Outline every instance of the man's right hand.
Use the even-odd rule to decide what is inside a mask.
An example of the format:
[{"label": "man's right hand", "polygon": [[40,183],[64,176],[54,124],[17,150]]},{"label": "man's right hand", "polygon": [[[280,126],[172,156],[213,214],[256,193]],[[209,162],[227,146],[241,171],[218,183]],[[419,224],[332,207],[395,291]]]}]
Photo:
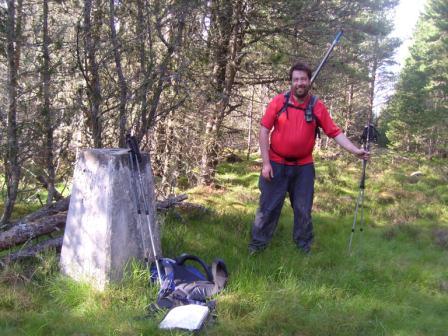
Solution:
[{"label": "man's right hand", "polygon": [[268,163],[263,163],[262,171],[261,173],[264,178],[269,181],[271,181],[271,180],[274,176],[273,170],[271,165],[270,162],[266,162]]}]

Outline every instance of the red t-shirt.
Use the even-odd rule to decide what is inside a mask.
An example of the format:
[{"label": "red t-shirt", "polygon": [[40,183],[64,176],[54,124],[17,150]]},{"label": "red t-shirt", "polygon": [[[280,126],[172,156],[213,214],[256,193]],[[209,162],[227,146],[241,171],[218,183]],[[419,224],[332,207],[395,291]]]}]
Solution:
[{"label": "red t-shirt", "polygon": [[[307,123],[305,119],[304,111],[311,97],[308,95],[303,103],[300,105],[292,94],[290,98],[290,103],[302,109],[290,107],[277,118],[277,114],[282,108],[284,104],[284,94],[279,94],[270,102],[261,121],[261,125],[270,130],[274,128],[270,136],[270,142],[269,159],[275,162],[288,165],[305,165],[313,162],[312,154],[315,143],[316,120],[314,119],[311,123]],[[313,112],[315,117],[319,121],[319,125],[327,136],[333,138],[341,133],[340,128],[334,123],[325,106],[320,100],[317,100]],[[294,161],[289,161],[290,158],[294,158]],[[288,161],[284,160],[288,157]]]}]

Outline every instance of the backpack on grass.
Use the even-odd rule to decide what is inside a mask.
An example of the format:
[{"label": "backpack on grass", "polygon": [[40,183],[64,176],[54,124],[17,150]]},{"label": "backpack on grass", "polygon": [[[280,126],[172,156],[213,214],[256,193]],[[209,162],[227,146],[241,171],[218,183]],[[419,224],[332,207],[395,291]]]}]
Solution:
[{"label": "backpack on grass", "polygon": [[[193,255],[183,254],[175,259],[163,258],[159,259],[159,266],[161,274],[162,285],[158,293],[157,304],[158,308],[171,308],[182,305],[191,304],[207,305],[210,298],[221,291],[226,285],[228,277],[226,266],[223,260],[217,258],[209,267],[202,259]],[[151,268],[151,280],[156,281],[158,277],[157,270],[154,264]],[[197,266],[201,266],[198,268],[192,265],[192,261]]]}]

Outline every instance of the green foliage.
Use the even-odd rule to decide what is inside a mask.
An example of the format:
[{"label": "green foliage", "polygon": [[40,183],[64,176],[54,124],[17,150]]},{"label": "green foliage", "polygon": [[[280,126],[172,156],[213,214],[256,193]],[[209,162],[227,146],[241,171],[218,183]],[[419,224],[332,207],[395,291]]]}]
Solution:
[{"label": "green foliage", "polygon": [[446,94],[448,87],[448,63],[446,55],[448,54],[448,46],[446,18],[448,14],[448,8],[446,1],[430,0],[427,5],[425,13],[420,17],[414,37],[414,42],[411,48],[411,53],[400,75],[400,79],[396,88],[396,92],[389,103],[383,117],[387,135],[390,141],[391,147],[420,153],[446,155],[447,151],[447,144],[448,108]]},{"label": "green foliage", "polygon": [[[191,201],[205,206],[211,211],[183,208],[169,212],[162,220],[164,256],[171,257],[187,252],[199,255],[210,263],[216,256],[224,259],[230,271],[229,285],[217,298],[217,319],[206,327],[206,335],[442,335],[446,332],[446,308],[448,304],[448,260],[446,256],[448,245],[448,185],[445,163],[441,160],[424,161],[420,156],[403,157],[394,152],[380,150],[367,167],[365,206],[366,224],[363,232],[355,230],[352,255],[348,256],[347,249],[359,179],[361,163],[343,155],[337,161],[320,154],[316,164],[317,179],[314,211],[315,243],[311,257],[304,256],[295,247],[291,239],[292,213],[287,201],[274,239],[265,251],[255,256],[248,256],[247,249],[250,227],[257,205],[259,164],[253,161],[221,165],[218,170],[218,184],[216,188],[200,187],[188,191]],[[168,333],[159,331],[157,326],[163,317],[163,313],[144,319],[146,305],[156,300],[157,287],[147,284],[147,271],[139,262],[130,262],[124,281],[100,293],[85,284],[75,282],[59,275],[56,253],[46,253],[33,262],[12,265],[0,272],[0,335],[185,335],[181,331]],[[410,176],[416,169],[422,173],[418,178]]]}]

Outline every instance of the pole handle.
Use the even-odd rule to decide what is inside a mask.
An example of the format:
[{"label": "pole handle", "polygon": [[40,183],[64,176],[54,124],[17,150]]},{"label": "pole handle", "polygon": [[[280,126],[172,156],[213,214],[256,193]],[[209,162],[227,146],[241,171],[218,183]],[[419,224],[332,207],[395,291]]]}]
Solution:
[{"label": "pole handle", "polygon": [[130,136],[132,135],[128,134],[126,136],[126,141],[128,145],[130,151],[133,156],[133,158],[137,160],[140,164],[142,162],[142,158],[135,136]]}]

